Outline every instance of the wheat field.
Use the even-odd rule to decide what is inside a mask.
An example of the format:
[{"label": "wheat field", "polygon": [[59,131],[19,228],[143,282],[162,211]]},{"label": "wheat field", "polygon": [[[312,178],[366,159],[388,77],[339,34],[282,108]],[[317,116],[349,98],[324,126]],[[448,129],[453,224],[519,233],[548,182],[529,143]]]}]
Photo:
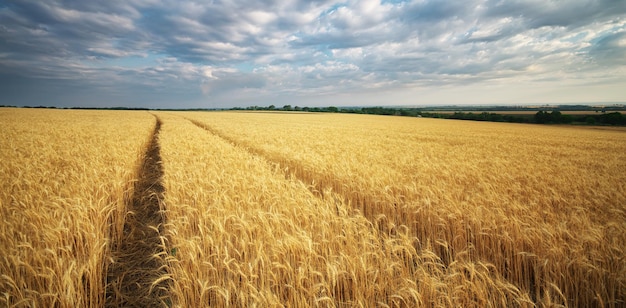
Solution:
[{"label": "wheat field", "polygon": [[[91,111],[0,109],[1,230],[0,306],[123,306],[135,303],[176,307],[363,307],[620,307],[626,305],[626,132],[586,127],[493,123],[417,118],[307,113]],[[138,289],[123,283],[132,276]]]},{"label": "wheat field", "polygon": [[132,193],[136,165],[141,159],[143,144],[148,140],[155,118],[149,114],[108,111],[86,111],[11,109],[0,109],[0,218],[0,307],[71,307],[104,306],[107,270],[111,260],[111,244],[115,237],[121,236],[127,196]]},{"label": "wheat field", "polygon": [[624,260],[626,189],[626,136],[621,132],[606,132],[583,128],[451,121],[378,116],[309,114],[286,115],[271,113],[192,113],[184,115],[217,135],[287,169],[287,173],[292,174],[319,189],[330,187],[382,231],[392,234],[394,227],[405,225],[421,246],[434,252],[443,268],[459,262],[483,262],[538,304],[580,306],[621,304],[624,300],[626,269]]}]

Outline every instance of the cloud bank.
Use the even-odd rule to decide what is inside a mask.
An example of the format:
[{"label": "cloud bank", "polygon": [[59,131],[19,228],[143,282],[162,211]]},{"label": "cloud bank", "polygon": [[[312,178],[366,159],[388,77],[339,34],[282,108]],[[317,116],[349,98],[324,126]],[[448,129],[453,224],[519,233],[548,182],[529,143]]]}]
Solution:
[{"label": "cloud bank", "polygon": [[624,101],[626,90],[626,2],[619,0],[524,0],[487,0],[453,1],[431,0],[395,1],[350,0],[228,1],[121,0],[103,1],[56,0],[23,0],[0,3],[0,104],[14,105],[97,106],[106,107],[117,106],[162,108],[219,107],[282,104],[309,106],[456,104],[507,104],[605,102]]}]

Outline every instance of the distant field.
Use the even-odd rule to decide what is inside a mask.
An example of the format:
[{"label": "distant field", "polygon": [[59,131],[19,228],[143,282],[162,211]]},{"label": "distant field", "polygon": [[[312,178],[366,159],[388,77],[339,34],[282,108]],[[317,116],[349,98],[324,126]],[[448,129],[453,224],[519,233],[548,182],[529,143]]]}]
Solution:
[{"label": "distant field", "polygon": [[[465,110],[461,110],[449,111],[451,110],[438,111],[425,111],[428,112],[438,113],[445,114],[452,114],[456,112],[462,112],[469,113],[467,112],[478,113],[486,112],[491,113],[495,113],[505,115],[533,115],[537,113],[537,110],[529,111],[509,111],[503,110],[505,111],[491,110],[487,111]],[[602,114],[601,112],[591,111],[559,111],[563,114],[570,115],[595,115]],[[626,113],[626,110],[622,110],[614,111],[612,110],[608,112],[615,112]]]},{"label": "distant field", "polygon": [[617,307],[626,306],[626,132],[583,126],[560,126],[327,113],[245,112],[83,111],[0,108],[0,213],[5,221],[0,227],[0,291],[0,306],[162,306],[179,307],[228,306],[421,307],[505,307],[588,306]]}]

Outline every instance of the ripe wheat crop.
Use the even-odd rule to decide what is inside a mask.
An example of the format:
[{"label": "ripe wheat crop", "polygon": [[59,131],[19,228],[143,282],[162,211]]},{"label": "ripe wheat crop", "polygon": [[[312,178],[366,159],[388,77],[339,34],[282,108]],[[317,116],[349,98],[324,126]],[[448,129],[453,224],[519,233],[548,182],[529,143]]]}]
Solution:
[{"label": "ripe wheat crop", "polygon": [[217,307],[280,306],[303,307],[586,307],[591,306],[620,307],[626,305],[626,132],[562,126],[543,126],[359,115],[300,113],[78,111],[68,110],[0,109],[0,306],[21,307],[125,306]]},{"label": "ripe wheat crop", "polygon": [[170,243],[170,264],[174,301],[182,307],[211,306],[347,306],[407,306],[411,307],[425,305],[450,306],[521,305],[530,303],[530,299],[494,272],[491,266],[482,262],[460,261],[446,267],[428,247],[422,247],[406,226],[385,225],[392,231],[383,232],[331,191],[313,192],[300,180],[286,176],[281,167],[238,146],[234,145],[180,117],[161,114],[163,128],[159,138],[162,149],[166,208]]},{"label": "ripe wheat crop", "polygon": [[125,196],[131,193],[137,161],[154,125],[154,117],[146,113],[19,109],[0,109],[0,241],[0,307],[73,307],[104,306],[107,268],[111,261],[110,251],[111,239],[121,235],[125,210]]},{"label": "ripe wheat crop", "polygon": [[445,268],[463,262],[480,262],[520,290],[536,305],[597,306],[618,306],[626,304],[626,263],[624,259],[626,243],[626,159],[626,134],[618,131],[603,131],[585,128],[450,121],[446,120],[353,115],[315,114],[232,113],[189,113],[184,115],[215,134],[278,165],[317,190],[331,189],[362,214],[382,232],[391,233],[390,225],[407,227],[410,236],[415,236],[420,246],[430,248]]}]

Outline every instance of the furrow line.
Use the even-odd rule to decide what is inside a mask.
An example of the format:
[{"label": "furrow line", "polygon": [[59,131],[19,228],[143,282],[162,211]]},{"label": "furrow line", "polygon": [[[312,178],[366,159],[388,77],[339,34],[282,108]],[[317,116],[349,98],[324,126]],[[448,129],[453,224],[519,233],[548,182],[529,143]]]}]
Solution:
[{"label": "furrow line", "polygon": [[123,235],[112,241],[112,263],[109,267],[107,275],[106,307],[146,307],[171,306],[169,295],[169,277],[166,264],[164,260],[167,255],[166,240],[164,236],[164,217],[162,207],[164,188],[162,181],[163,174],[158,137],[161,126],[161,121],[155,114],[156,122],[155,127],[142,161],[138,167],[138,179],[134,184],[133,196],[127,202],[125,217],[118,218],[124,220]]},{"label": "furrow line", "polygon": [[335,180],[329,178],[325,175],[312,170],[305,169],[298,161],[283,157],[277,157],[263,150],[225,135],[209,125],[192,119],[186,118],[195,125],[219,137],[236,146],[240,147],[253,154],[263,158],[269,162],[277,165],[284,171],[286,177],[293,177],[305,183],[309,189],[313,194],[322,198],[326,198],[326,192],[332,191],[336,197],[342,198],[345,203],[357,210],[382,232],[386,233],[393,237],[397,226],[399,228],[401,220],[395,218],[397,211],[395,206],[391,206],[389,211],[381,211],[369,206],[370,202],[367,200],[373,200],[373,196],[356,191],[348,192],[343,184]]}]

